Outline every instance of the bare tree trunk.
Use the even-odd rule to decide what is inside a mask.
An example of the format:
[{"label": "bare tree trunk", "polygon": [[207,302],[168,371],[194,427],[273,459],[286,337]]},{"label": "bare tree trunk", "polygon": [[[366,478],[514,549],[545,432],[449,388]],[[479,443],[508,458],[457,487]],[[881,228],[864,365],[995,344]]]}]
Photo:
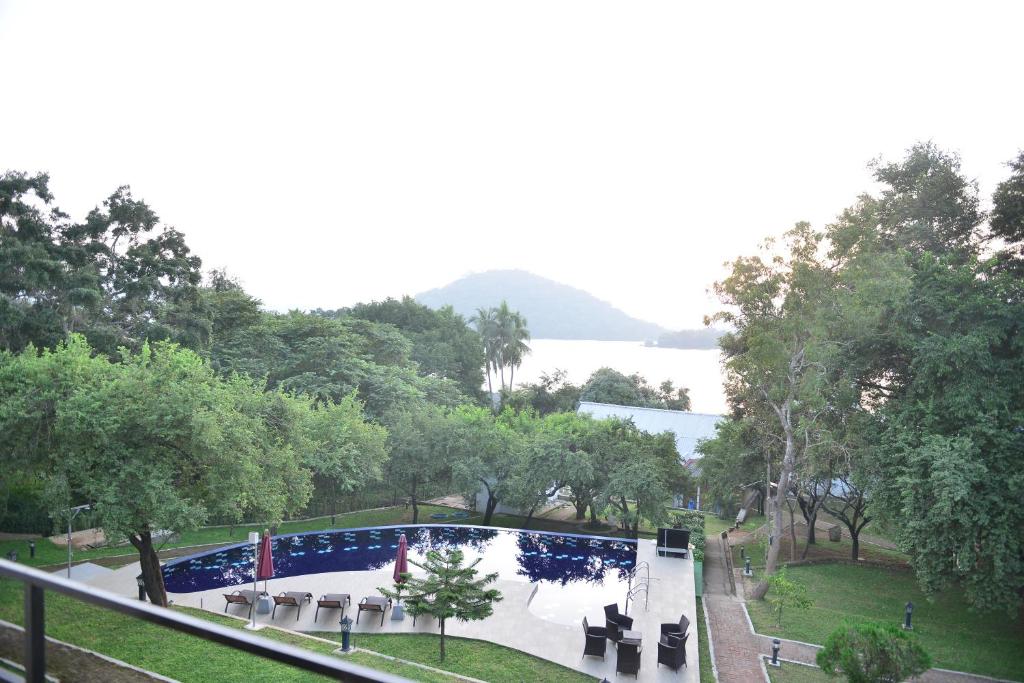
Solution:
[{"label": "bare tree trunk", "polygon": [[784,456],[782,466],[776,485],[776,492],[772,512],[773,521],[770,527],[770,542],[767,554],[764,576],[751,594],[754,599],[763,599],[768,590],[767,578],[777,570],[780,545],[778,535],[781,531],[783,522],[782,515],[783,505],[795,465],[795,445],[792,425],[790,419],[790,401],[788,401],[776,411],[786,435]]},{"label": "bare tree trunk", "polygon": [[149,529],[137,534],[129,534],[129,540],[139,553],[141,571],[146,592],[149,599],[153,604],[166,607],[168,604],[165,586],[158,556],[152,542],[152,537]]},{"label": "bare tree trunk", "polygon": [[791,546],[790,560],[794,562],[795,558],[796,548],[797,542],[795,530],[795,516],[791,501],[787,496],[786,501],[788,510],[789,508],[790,518]]},{"label": "bare tree trunk", "polygon": [[446,653],[445,648],[445,628],[446,622],[445,618],[440,618],[440,661],[444,662]]}]

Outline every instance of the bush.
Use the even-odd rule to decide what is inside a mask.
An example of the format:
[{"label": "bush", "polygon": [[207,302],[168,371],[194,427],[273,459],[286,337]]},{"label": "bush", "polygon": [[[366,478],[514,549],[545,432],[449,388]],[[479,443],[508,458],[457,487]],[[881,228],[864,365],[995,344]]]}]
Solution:
[{"label": "bush", "polygon": [[782,614],[785,607],[805,609],[811,606],[812,602],[808,597],[806,589],[802,584],[789,580],[784,568],[768,577],[769,591],[765,597],[776,617],[777,626],[782,627]]},{"label": "bush", "polygon": [[703,533],[705,526],[705,519],[703,513],[695,510],[680,510],[672,512],[673,521],[673,525],[677,527],[685,527],[690,529],[691,533],[698,528]]},{"label": "bush", "polygon": [[831,676],[844,675],[849,683],[896,683],[921,674],[932,666],[930,658],[914,637],[907,632],[893,625],[883,625],[864,623],[844,625],[829,635],[822,650],[817,654],[817,662],[823,671]]},{"label": "bush", "polygon": [[13,533],[35,533],[46,535],[52,533],[54,524],[49,515],[44,498],[43,484],[40,478],[16,475],[16,479],[8,483],[4,490],[0,492],[0,529]]}]

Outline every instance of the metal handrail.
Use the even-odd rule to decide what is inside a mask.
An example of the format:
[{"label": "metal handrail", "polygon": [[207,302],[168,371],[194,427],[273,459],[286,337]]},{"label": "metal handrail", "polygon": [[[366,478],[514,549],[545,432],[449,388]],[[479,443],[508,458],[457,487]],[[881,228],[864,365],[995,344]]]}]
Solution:
[{"label": "metal handrail", "polygon": [[648,602],[649,596],[647,584],[637,584],[628,591],[625,603],[625,614],[628,615],[630,602],[635,600],[636,595],[641,591],[644,593],[645,599],[644,610],[647,611],[648,607]]},{"label": "metal handrail", "polygon": [[[650,564],[646,561],[638,562],[629,573],[628,578],[628,585],[631,590],[634,580],[638,571],[642,568],[646,570],[646,578],[644,582],[645,584],[649,585],[650,581]],[[638,583],[637,585],[642,585]]]},{"label": "metal handrail", "polygon": [[372,669],[298,647],[271,640],[184,614],[179,612],[83,585],[79,583],[5,560],[0,560],[0,575],[25,583],[25,650],[24,654],[25,680],[31,683],[42,683],[45,679],[45,629],[43,612],[45,591],[49,590],[67,595],[75,599],[128,615],[176,631],[182,632],[307,671],[354,683],[408,683],[408,679]]}]

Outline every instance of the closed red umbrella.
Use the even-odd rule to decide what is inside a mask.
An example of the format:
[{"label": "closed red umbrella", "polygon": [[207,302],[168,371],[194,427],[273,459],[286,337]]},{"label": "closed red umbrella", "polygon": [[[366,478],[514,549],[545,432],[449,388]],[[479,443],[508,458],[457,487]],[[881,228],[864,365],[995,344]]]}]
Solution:
[{"label": "closed red umbrella", "polygon": [[405,534],[402,534],[399,539],[396,559],[396,563],[393,578],[396,583],[402,583],[406,580],[401,574],[408,572],[408,561],[407,556],[408,552],[407,545],[407,540]]},{"label": "closed red umbrella", "polygon": [[265,530],[264,534],[261,540],[258,561],[256,578],[259,580],[264,580],[264,592],[266,592],[266,581],[274,576],[274,572],[272,550],[272,540],[269,530]]}]

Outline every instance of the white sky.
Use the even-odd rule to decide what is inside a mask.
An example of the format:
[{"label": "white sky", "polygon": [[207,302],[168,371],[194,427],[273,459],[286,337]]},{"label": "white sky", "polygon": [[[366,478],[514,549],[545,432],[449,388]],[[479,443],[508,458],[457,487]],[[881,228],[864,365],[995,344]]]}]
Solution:
[{"label": "white sky", "polygon": [[437,287],[474,270],[519,267],[587,290],[632,314],[672,327],[695,326],[714,305],[705,290],[722,272],[721,264],[803,218],[822,226],[871,184],[865,163],[879,154],[895,159],[916,140],[930,139],[959,153],[986,197],[1007,172],[1003,164],[1024,147],[1024,90],[1021,86],[1023,3],[765,3],[538,1],[261,3],[187,2],[0,2],[0,56],[5,97],[0,109],[0,169],[49,170],[59,204],[78,218],[124,183],[182,232],[206,268],[224,266],[272,308],[334,307]]}]

